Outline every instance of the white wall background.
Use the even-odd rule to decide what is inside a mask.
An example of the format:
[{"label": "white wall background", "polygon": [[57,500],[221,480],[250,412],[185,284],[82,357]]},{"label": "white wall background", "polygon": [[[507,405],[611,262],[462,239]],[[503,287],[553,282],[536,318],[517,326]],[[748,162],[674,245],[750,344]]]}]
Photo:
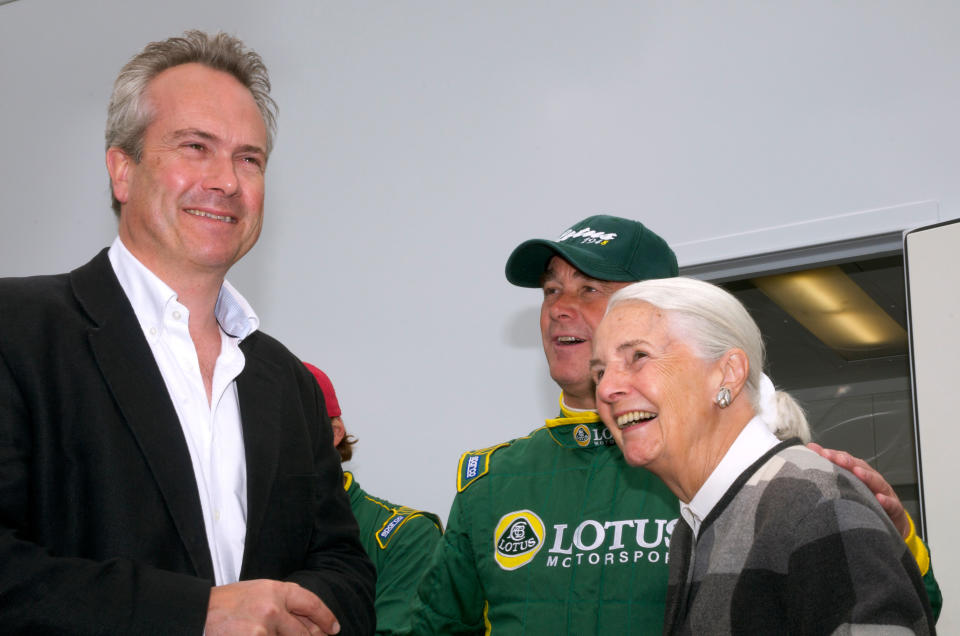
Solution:
[{"label": "white wall background", "polygon": [[960,4],[890,1],[830,2],[448,1],[216,0],[20,0],[0,6],[0,276],[71,270],[108,244],[115,234],[101,147],[106,104],[116,71],[142,44],[196,27],[235,33],[262,54],[271,70],[280,113],[280,134],[268,171],[267,222],[260,243],[229,277],[257,307],[266,330],[330,373],[338,390],[348,428],[361,439],[352,467],[369,492],[446,515],[454,490],[456,461],[460,452],[524,434],[557,412],[557,390],[549,381],[539,344],[537,291],[510,287],[502,276],[505,259],[516,244],[535,235],[552,237],[579,218],[601,212],[639,218],[675,245],[683,265],[900,229],[960,216]]}]

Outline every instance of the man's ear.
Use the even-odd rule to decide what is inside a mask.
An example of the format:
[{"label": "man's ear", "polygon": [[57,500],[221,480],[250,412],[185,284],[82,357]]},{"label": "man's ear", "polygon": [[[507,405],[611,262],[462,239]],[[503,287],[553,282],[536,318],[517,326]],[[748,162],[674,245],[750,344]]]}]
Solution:
[{"label": "man's ear", "polygon": [[106,150],[106,166],[109,174],[114,197],[122,204],[127,202],[129,190],[129,182],[131,175],[131,169],[134,163],[133,159],[118,147],[112,146]]},{"label": "man's ear", "polygon": [[331,424],[333,432],[334,446],[338,446],[345,436],[345,427],[341,417],[339,416],[331,418]]},{"label": "man's ear", "polygon": [[726,352],[720,361],[720,368],[722,372],[722,378],[721,385],[726,387],[730,390],[732,398],[735,399],[743,389],[747,381],[749,374],[749,361],[745,352],[737,347]]}]

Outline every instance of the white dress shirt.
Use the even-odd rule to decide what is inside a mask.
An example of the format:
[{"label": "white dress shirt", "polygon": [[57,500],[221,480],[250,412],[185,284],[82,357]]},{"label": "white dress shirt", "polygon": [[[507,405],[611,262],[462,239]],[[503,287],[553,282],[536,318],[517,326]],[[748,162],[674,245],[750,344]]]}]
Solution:
[{"label": "white dress shirt", "polygon": [[221,349],[214,368],[211,397],[208,403],[197,354],[188,329],[189,311],[178,300],[175,292],[135,258],[117,236],[108,253],[111,265],[133,309],[158,366],[179,419],[189,452],[195,478],[217,586],[238,581],[244,549],[247,505],[246,468],[241,420],[235,380],[244,367],[245,359],[239,347],[240,341],[259,327],[259,320],[246,300],[226,280],[222,285],[215,310],[221,333]]},{"label": "white dress shirt", "polygon": [[770,430],[765,422],[759,417],[753,417],[744,428],[716,467],[689,503],[680,502],[681,516],[693,530],[693,537],[697,537],[702,522],[740,475],[761,456],[781,442]]}]

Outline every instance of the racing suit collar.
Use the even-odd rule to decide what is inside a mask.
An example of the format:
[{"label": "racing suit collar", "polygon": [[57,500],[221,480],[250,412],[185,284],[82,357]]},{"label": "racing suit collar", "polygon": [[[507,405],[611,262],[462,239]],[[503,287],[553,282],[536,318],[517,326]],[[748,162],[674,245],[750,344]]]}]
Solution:
[{"label": "racing suit collar", "polygon": [[551,436],[558,445],[573,448],[591,448],[599,446],[607,446],[615,443],[595,411],[569,409],[564,403],[562,391],[559,399],[560,411],[560,417],[545,420],[546,427]]}]

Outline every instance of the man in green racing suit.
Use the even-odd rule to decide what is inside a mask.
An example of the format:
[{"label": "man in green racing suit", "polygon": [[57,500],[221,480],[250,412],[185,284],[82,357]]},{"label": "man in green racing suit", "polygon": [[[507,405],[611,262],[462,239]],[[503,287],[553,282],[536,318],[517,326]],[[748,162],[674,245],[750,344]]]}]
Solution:
[{"label": "man in green racing suit", "polygon": [[[594,216],[564,231],[557,241],[533,239],[518,246],[507,261],[506,276],[513,285],[543,288],[540,323],[543,344],[552,378],[561,386],[560,417],[522,438],[462,455],[458,468],[457,489],[445,533],[420,584],[413,626],[415,634],[649,634],[662,632],[670,536],[679,513],[676,499],[656,477],[644,470],[628,470],[620,452],[595,413],[594,387],[589,375],[591,339],[611,293],[633,281],[677,275],[676,257],[664,241],[638,222],[611,216]],[[865,483],[891,501],[885,508],[892,518],[906,515],[889,485],[863,462],[843,455],[834,459],[867,470]],[[920,565],[936,614],[941,603],[925,546],[915,537],[911,522],[905,537]]]}]

